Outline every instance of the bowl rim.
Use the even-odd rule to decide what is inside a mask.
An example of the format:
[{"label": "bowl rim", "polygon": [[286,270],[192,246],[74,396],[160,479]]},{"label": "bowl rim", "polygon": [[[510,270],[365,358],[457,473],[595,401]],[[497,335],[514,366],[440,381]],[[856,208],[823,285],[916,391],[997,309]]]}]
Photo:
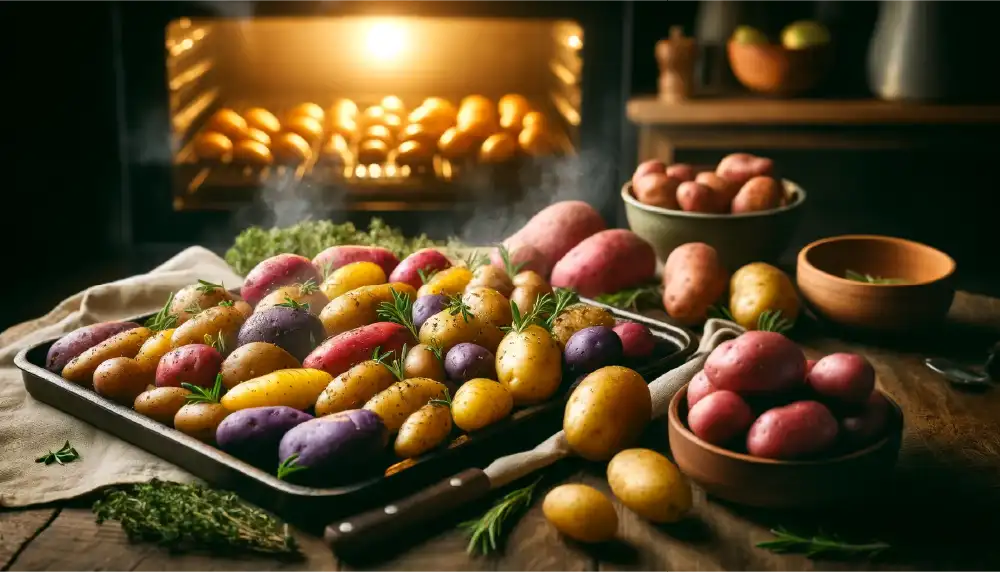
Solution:
[{"label": "bowl rim", "polygon": [[786,179],[781,180],[787,191],[795,192],[796,200],[788,204],[771,210],[742,213],[703,213],[669,209],[643,204],[632,194],[632,181],[627,181],[623,186],[621,192],[622,199],[628,204],[645,211],[661,215],[674,216],[680,218],[725,220],[740,219],[750,219],[774,216],[778,214],[788,212],[798,208],[805,202],[807,195],[806,191],[799,185],[793,181]]},{"label": "bowl rim", "polygon": [[679,408],[681,397],[686,396],[690,381],[677,391],[671,400],[668,412],[668,422],[670,426],[681,433],[689,440],[703,449],[713,453],[743,462],[760,465],[778,466],[813,467],[830,465],[862,457],[882,448],[894,438],[897,430],[901,435],[904,425],[904,417],[901,408],[893,398],[883,391],[881,392],[895,412],[894,430],[881,439],[861,449],[836,457],[811,460],[784,460],[763,458],[733,451],[714,445],[698,437],[692,432],[680,421]]},{"label": "bowl rim", "polygon": [[[957,269],[957,265],[953,258],[945,252],[923,243],[903,238],[885,235],[869,234],[847,234],[828,237],[811,242],[800,250],[797,257],[797,265],[817,273],[826,279],[832,280],[836,283],[858,287],[893,288],[901,289],[917,287],[938,283],[953,276]],[[948,271],[936,278],[915,282],[891,283],[872,283],[855,281],[829,273],[812,264],[808,259],[809,252],[815,248],[829,243],[845,241],[846,240],[871,240],[907,244],[931,251],[945,258],[949,265]]]}]

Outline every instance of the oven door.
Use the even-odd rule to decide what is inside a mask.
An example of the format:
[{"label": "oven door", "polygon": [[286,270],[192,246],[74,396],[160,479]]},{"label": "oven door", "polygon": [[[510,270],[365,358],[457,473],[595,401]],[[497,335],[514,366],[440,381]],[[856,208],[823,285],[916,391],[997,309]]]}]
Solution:
[{"label": "oven door", "polygon": [[[122,200],[127,239],[133,246],[198,243],[221,247],[247,225],[287,225],[309,217],[366,222],[373,214],[409,232],[426,232],[433,236],[468,235],[469,219],[496,220],[495,209],[529,210],[557,200],[579,197],[614,217],[625,99],[625,2],[191,2],[115,3],[120,37],[127,173]],[[251,61],[235,72],[222,64],[222,52],[247,52],[247,47],[233,48],[233,43],[270,33],[255,46],[270,42],[284,51],[301,50],[315,63],[321,50],[329,51],[341,35],[353,32],[347,21],[361,21],[420,21],[427,46],[445,41],[431,36],[433,26],[443,34],[460,34],[464,26],[470,38],[459,52],[446,54],[463,72],[424,89],[424,96],[436,95],[434,88],[456,98],[464,94],[518,92],[519,80],[528,86],[534,73],[560,74],[557,61],[535,62],[518,74],[519,43],[509,30],[524,30],[525,38],[539,25],[549,22],[548,36],[561,35],[582,62],[572,82],[576,91],[568,111],[549,105],[562,122],[572,149],[567,156],[538,159],[530,169],[504,175],[496,169],[473,177],[482,188],[476,193],[463,192],[434,196],[422,179],[387,200],[330,200],[358,189],[358,177],[372,178],[374,168],[351,164],[332,188],[317,184],[297,165],[250,165],[239,161],[258,159],[260,146],[235,140],[239,150],[208,140],[205,153],[227,152],[228,180],[192,149],[220,108],[264,105],[257,102],[238,102],[240,86],[261,78],[280,77],[283,83],[321,75],[322,70],[303,73],[279,58],[271,58],[270,68]],[[329,94],[272,81],[269,88],[251,92],[263,99],[278,97],[287,110],[294,99],[331,97],[318,103],[327,107],[341,89],[365,98],[386,94],[392,75],[366,79],[356,71],[367,66],[354,62],[353,72],[328,73]],[[216,42],[219,53],[185,55],[185,50],[205,38],[206,30],[225,28],[237,34]],[[220,186],[235,176],[266,183],[229,189],[206,200],[198,193],[215,181]],[[386,45],[368,42],[369,57],[402,48],[383,37]],[[522,187],[520,195],[506,196],[496,190],[512,182]],[[490,236],[477,232],[474,240],[494,239],[509,229],[496,224]],[[488,40],[504,33],[515,39],[502,46]],[[324,33],[321,22],[331,23],[325,40],[306,40]],[[225,83],[230,99],[214,97]],[[321,158],[324,147],[318,142],[313,155]],[[488,70],[503,66],[503,74],[491,75]],[[361,56],[339,53],[340,61]],[[376,174],[387,178],[386,164]],[[470,34],[481,30],[481,43]],[[414,79],[397,73],[402,83]]]}]

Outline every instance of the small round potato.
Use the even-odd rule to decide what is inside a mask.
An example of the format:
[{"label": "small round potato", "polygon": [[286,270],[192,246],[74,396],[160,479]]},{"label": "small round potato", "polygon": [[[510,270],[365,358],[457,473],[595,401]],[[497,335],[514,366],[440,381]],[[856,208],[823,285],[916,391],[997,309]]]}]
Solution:
[{"label": "small round potato", "polygon": [[780,206],[781,200],[784,195],[784,190],[781,184],[773,178],[765,176],[757,176],[746,182],[740,189],[733,199],[732,204],[732,213],[739,213],[765,211],[774,209]]},{"label": "small round potato", "polygon": [[478,287],[485,287],[497,291],[505,297],[509,297],[514,289],[513,283],[506,271],[496,266],[490,265],[484,265],[479,267],[473,272],[471,281],[467,284],[466,289],[468,291]]},{"label": "small round potato", "polygon": [[749,404],[739,395],[731,391],[722,390],[712,392],[698,400],[696,404],[690,407],[688,418],[688,423],[692,432],[698,437],[703,440],[716,445],[726,445],[745,433],[754,421],[753,411]]},{"label": "small round potato", "polygon": [[150,372],[155,372],[159,362],[165,354],[172,350],[171,338],[175,329],[167,329],[157,332],[144,342],[135,358],[142,368]]},{"label": "small round potato", "polygon": [[297,133],[291,132],[286,132],[274,137],[273,144],[271,150],[277,162],[283,164],[297,165],[305,162],[309,160],[312,154],[312,150],[308,141],[303,137]]},{"label": "small round potato", "polygon": [[95,371],[93,376],[94,388],[97,393],[123,405],[131,406],[135,400],[153,380],[152,372],[145,369],[135,359],[124,357],[120,357],[107,360],[100,364]]},{"label": "small round potato", "polygon": [[248,139],[244,139],[236,143],[233,148],[232,157],[234,163],[256,167],[263,167],[269,165],[273,162],[273,156],[268,147],[257,141]]},{"label": "small round potato", "polygon": [[211,443],[215,441],[216,430],[218,426],[231,412],[219,403],[187,403],[178,410],[174,418],[174,428],[190,436],[207,443]]},{"label": "small round potato", "polygon": [[400,166],[409,166],[413,168],[428,166],[432,163],[435,147],[432,146],[418,140],[408,140],[401,143],[397,148],[396,161]]},{"label": "small round potato", "polygon": [[440,137],[437,144],[440,151],[443,156],[451,160],[460,159],[466,157],[472,152],[477,141],[476,137],[465,131],[460,130],[456,127],[449,127]]},{"label": "small round potato", "polygon": [[463,302],[468,306],[472,314],[482,321],[498,326],[508,326],[512,320],[512,313],[509,302],[503,293],[488,287],[479,286],[467,288],[462,298]]},{"label": "small round potato", "polygon": [[224,387],[228,390],[242,382],[262,376],[272,372],[284,369],[296,369],[302,367],[301,363],[285,350],[273,344],[264,342],[251,342],[235,349],[223,362],[220,370]]},{"label": "small round potato", "polygon": [[690,486],[677,467],[661,454],[648,449],[637,448],[622,451],[613,457],[607,468],[607,478],[613,493],[623,504],[645,519],[657,523],[672,523],[681,520],[692,507],[692,494]]},{"label": "small round potato", "polygon": [[485,163],[503,163],[513,159],[518,149],[518,145],[516,137],[506,132],[492,134],[485,140],[480,149],[478,157],[480,162]]},{"label": "small round potato", "polygon": [[233,140],[238,140],[244,136],[248,128],[246,120],[232,109],[224,108],[215,112],[209,119],[206,126],[206,130],[218,132]]},{"label": "small round potato", "polygon": [[335,270],[325,279],[320,288],[330,301],[354,289],[364,286],[371,286],[387,283],[387,274],[380,265],[369,261],[360,261],[346,264]]},{"label": "small round potato", "polygon": [[185,388],[175,387],[158,387],[143,392],[135,399],[133,407],[137,412],[166,425],[173,426],[176,414],[187,402],[187,396],[192,393]]},{"label": "small round potato", "polygon": [[558,391],[563,379],[562,364],[562,352],[557,342],[546,329],[538,325],[531,325],[519,332],[511,331],[502,340],[496,352],[496,370],[499,381],[507,386],[516,404],[525,405],[540,403],[549,399]]},{"label": "small round potato", "polygon": [[220,133],[211,131],[199,134],[195,139],[193,145],[194,151],[198,158],[204,161],[220,161],[233,150],[233,143],[229,138]]},{"label": "small round potato", "polygon": [[607,310],[586,304],[577,304],[565,309],[554,321],[552,331],[562,349],[571,336],[583,328],[594,326],[604,326],[612,329],[616,324],[614,316]]},{"label": "small round potato", "polygon": [[635,371],[621,366],[607,366],[587,375],[572,393],[566,405],[563,426],[568,444],[581,457],[594,461],[608,460],[621,450],[632,445],[636,441],[651,418],[652,408],[650,393],[645,380]]},{"label": "small round potato", "polygon": [[460,343],[450,349],[444,359],[444,366],[448,378],[455,383],[460,384],[472,379],[479,378],[496,379],[495,355],[487,349],[472,343]]},{"label": "small round potato", "polygon": [[233,296],[221,284],[217,285],[207,282],[189,285],[182,288],[175,294],[169,312],[177,317],[177,326],[181,325],[202,311],[220,304],[220,302],[233,300]]},{"label": "small round potato", "polygon": [[417,295],[420,297],[439,294],[446,295],[451,295],[460,294],[473,279],[473,273],[468,268],[461,266],[456,266],[439,271],[432,275],[419,289]]},{"label": "small round potato", "polygon": [[676,210],[679,208],[678,195],[678,190],[682,182],[678,179],[669,177],[664,173],[654,172],[642,176],[636,179],[632,189],[635,196],[640,202],[647,205]]},{"label": "small round potato", "polygon": [[289,299],[299,304],[308,304],[308,310],[311,315],[318,316],[329,300],[313,281],[309,281],[305,284],[297,284],[281,287],[264,297],[255,307],[254,312],[261,312],[269,308],[282,304],[287,304]]},{"label": "small round potato", "polygon": [[284,125],[284,129],[288,132],[296,133],[311,145],[321,139],[323,134],[323,127],[321,122],[315,118],[309,116],[302,115],[289,118]]},{"label": "small round potato", "polygon": [[617,533],[618,519],[614,506],[604,494],[592,487],[580,484],[565,484],[552,489],[545,497],[542,507],[545,518],[561,533],[577,541],[587,543],[596,543],[608,541]]},{"label": "small round potato", "polygon": [[513,409],[513,399],[506,386],[491,379],[478,378],[469,380],[459,387],[452,400],[452,414],[455,425],[464,431],[470,432],[478,430],[493,424],[507,417]]},{"label": "small round potato", "polygon": [[264,108],[256,107],[248,110],[244,113],[244,117],[248,125],[248,127],[262,131],[272,137],[280,131],[281,125],[277,117],[272,113]]},{"label": "small round potato", "polygon": [[405,378],[427,378],[442,382],[446,381],[446,376],[444,366],[440,357],[433,351],[431,347],[425,344],[418,344],[409,350],[404,362],[404,374]]},{"label": "small round potato", "polygon": [[449,407],[442,403],[432,402],[422,407],[407,418],[400,428],[394,444],[394,451],[397,456],[403,458],[413,458],[433,449],[445,442],[452,428],[452,420]]}]

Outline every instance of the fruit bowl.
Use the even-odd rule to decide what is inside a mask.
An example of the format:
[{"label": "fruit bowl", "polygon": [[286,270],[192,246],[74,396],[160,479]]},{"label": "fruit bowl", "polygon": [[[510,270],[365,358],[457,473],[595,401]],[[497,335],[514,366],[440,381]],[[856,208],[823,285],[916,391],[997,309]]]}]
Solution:
[{"label": "fruit bowl", "polygon": [[890,406],[889,428],[883,438],[864,448],[840,456],[815,460],[787,461],[761,458],[728,450],[711,444],[695,436],[687,426],[687,384],[671,400],[668,416],[669,443],[674,459],[680,470],[710,495],[735,503],[759,508],[780,509],[807,509],[860,500],[863,496],[877,492],[880,485],[884,485],[891,475],[898,457],[902,439],[903,417],[901,409],[889,396],[885,396]]},{"label": "fruit bowl", "polygon": [[788,49],[778,44],[750,44],[732,41],[728,42],[728,54],[730,65],[735,76],[749,90],[766,95],[788,97],[802,94],[816,87],[825,78],[832,59],[832,51],[829,44],[825,44],[797,49]]}]

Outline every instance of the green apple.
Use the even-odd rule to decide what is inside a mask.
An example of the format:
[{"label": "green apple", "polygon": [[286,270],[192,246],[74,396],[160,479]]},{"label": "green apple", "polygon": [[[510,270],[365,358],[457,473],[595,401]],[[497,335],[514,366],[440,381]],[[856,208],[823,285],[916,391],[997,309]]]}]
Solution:
[{"label": "green apple", "polygon": [[732,36],[732,41],[741,44],[768,44],[769,41],[765,34],[755,28],[748,26],[738,26]]},{"label": "green apple", "polygon": [[829,43],[831,38],[829,32],[820,22],[806,20],[794,22],[783,29],[781,36],[782,44],[787,49],[803,49],[815,46]]}]

